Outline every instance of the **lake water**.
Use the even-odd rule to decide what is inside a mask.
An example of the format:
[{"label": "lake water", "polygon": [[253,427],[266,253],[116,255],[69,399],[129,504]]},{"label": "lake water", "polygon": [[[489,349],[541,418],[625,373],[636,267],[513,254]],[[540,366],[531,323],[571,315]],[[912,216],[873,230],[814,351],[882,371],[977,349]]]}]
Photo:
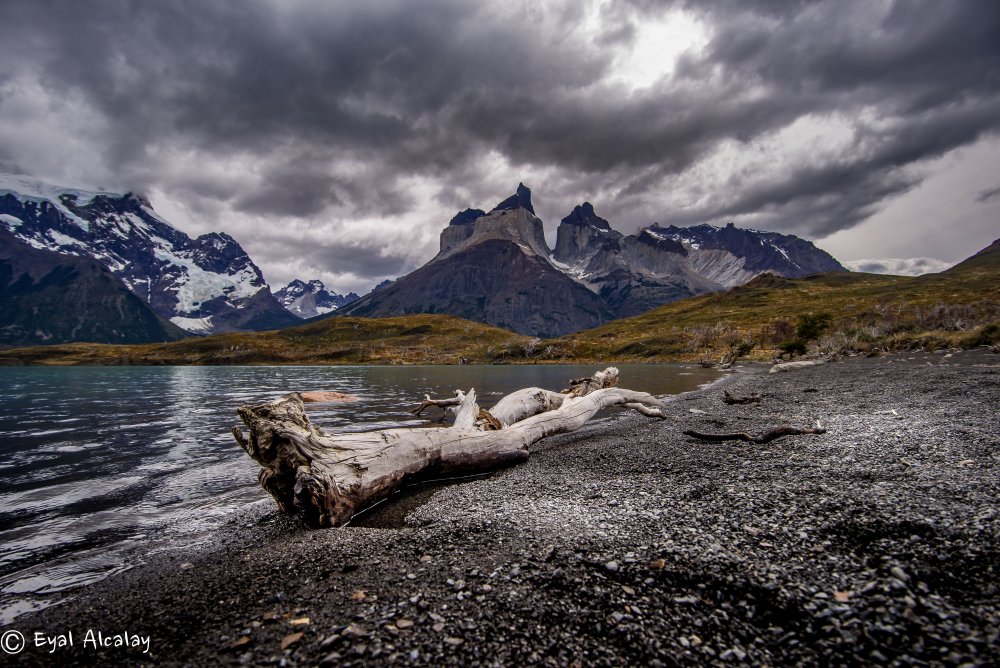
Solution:
[{"label": "lake water", "polygon": [[[508,392],[531,385],[559,391],[569,378],[590,375],[598,366],[399,366],[395,367],[144,367],[0,368],[0,624],[66,597],[75,589],[137,564],[143,557],[160,551],[188,548],[208,537],[236,508],[268,497],[256,484],[257,467],[235,443],[229,430],[240,421],[234,411],[239,405],[269,400],[290,391],[333,390],[357,395],[356,403],[309,405],[309,418],[329,432],[429,425],[407,413],[426,395],[450,397],[455,389],[476,388],[480,404],[487,407]],[[681,365],[621,365],[621,386],[666,395],[692,390],[717,378],[719,372]]]}]

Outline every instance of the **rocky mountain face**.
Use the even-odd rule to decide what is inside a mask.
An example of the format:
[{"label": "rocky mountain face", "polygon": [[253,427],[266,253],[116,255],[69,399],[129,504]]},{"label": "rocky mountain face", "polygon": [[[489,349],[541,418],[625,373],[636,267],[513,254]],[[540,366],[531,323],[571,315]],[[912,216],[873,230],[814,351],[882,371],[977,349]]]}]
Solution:
[{"label": "rocky mountain face", "polygon": [[90,192],[52,186],[28,177],[0,175],[0,229],[6,229],[22,246],[98,261],[155,313],[188,332],[201,334],[278,328],[299,322],[272,295],[259,269],[233,237],[218,233],[206,234],[193,239],[162,220],[143,197],[130,193]]},{"label": "rocky mountain face", "polygon": [[99,262],[88,257],[71,256],[25,245],[5,228],[0,228],[0,345],[19,346],[76,342],[94,342],[127,344],[170,341],[187,336],[184,331],[157,315],[118,278]]},{"label": "rocky mountain face", "polygon": [[723,290],[742,284],[763,273],[772,273],[790,278],[831,271],[847,271],[835,259],[809,242],[794,236],[737,228],[731,224],[721,228],[708,225],[681,228],[654,224],[633,235],[624,235],[612,229],[605,219],[598,217],[589,203],[583,203],[560,222],[553,259],[569,274],[605,299],[618,317],[631,316],[672,301],[708,292]]},{"label": "rocky mountain face", "polygon": [[836,260],[807,241],[783,234],[705,225],[683,228],[652,225],[631,236],[618,232],[586,202],[576,207],[558,226],[555,250],[548,250],[542,223],[534,214],[530,190],[521,183],[515,193],[489,212],[470,208],[457,214],[442,232],[439,254],[418,270],[338,311],[346,315],[384,316],[414,313],[447,313],[503,327],[525,334],[549,337],[589,328],[616,318],[631,316],[679,299],[733,287],[768,272],[792,278],[826,271],[846,271]]},{"label": "rocky mountain face", "polygon": [[530,190],[521,183],[516,193],[489,212],[471,209],[459,213],[442,232],[439,254],[421,268],[339,310],[338,314],[364,316],[386,316],[416,313],[445,313],[510,329],[519,333],[550,337],[595,326],[615,317],[602,298],[575,280],[551,262],[542,223],[533,213]]},{"label": "rocky mountain face", "polygon": [[274,294],[275,298],[291,313],[302,319],[311,318],[329,313],[360,299],[358,295],[352,292],[346,295],[342,295],[328,291],[321,280],[312,280],[307,283],[301,280],[295,279]]}]

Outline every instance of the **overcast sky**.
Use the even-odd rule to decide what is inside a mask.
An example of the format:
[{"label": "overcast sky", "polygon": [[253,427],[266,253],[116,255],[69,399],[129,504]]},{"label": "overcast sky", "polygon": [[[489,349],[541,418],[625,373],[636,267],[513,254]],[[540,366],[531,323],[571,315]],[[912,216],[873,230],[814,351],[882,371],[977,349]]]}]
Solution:
[{"label": "overcast sky", "polygon": [[1000,235],[1000,3],[984,0],[882,2],[579,0],[548,2],[245,0],[101,1],[1,0],[0,5],[0,171],[30,174],[59,184],[145,191],[162,216],[191,235],[225,230],[242,243],[276,288],[292,278],[322,278],[333,290],[365,292],[380,279],[405,274],[435,255],[439,232],[455,212],[470,206],[489,209],[525,181],[549,233],[574,206],[587,199],[618,229],[627,233],[650,224],[729,223],[808,237],[843,261],[869,270],[920,271],[959,261]]}]

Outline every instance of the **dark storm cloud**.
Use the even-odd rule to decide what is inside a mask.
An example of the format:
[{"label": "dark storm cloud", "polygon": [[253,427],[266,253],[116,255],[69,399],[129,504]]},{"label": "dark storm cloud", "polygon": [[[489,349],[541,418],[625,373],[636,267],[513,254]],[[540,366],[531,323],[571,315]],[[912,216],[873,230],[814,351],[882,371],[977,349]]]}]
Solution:
[{"label": "dark storm cloud", "polygon": [[975,201],[980,203],[984,203],[992,201],[1000,197],[1000,186],[996,186],[996,187],[985,189],[976,194]]},{"label": "dark storm cloud", "polygon": [[[877,3],[617,0],[602,7],[595,31],[583,34],[584,2],[475,4],[462,0],[371,2],[173,0],[169,2],[7,0],[0,8],[0,119],[17,117],[13,104],[32,99],[41,113],[85,119],[90,151],[78,150],[74,160],[92,160],[96,171],[191,201],[193,211],[225,207],[238,213],[295,217],[318,221],[401,216],[420,204],[411,177],[429,178],[440,184],[441,192],[421,195],[456,208],[479,204],[484,191],[498,197],[488,163],[499,157],[513,168],[549,174],[549,182],[530,184],[541,199],[549,187],[563,199],[579,183],[575,200],[604,195],[616,226],[648,224],[652,218],[691,222],[742,216],[775,229],[822,236],[855,225],[922,180],[921,164],[1000,129],[1000,4],[989,2],[896,2],[885,13]],[[667,193],[672,181],[729,142],[750,150],[803,118],[835,118],[849,126],[853,140],[836,151],[807,156],[766,174],[722,174],[699,204],[677,214]],[[706,26],[708,44],[683,56],[673,74],[636,91],[614,78],[617,58],[635,43],[643,26],[672,11],[684,11]],[[300,248],[323,261],[349,263],[361,257],[357,272],[375,277],[405,253],[364,254],[357,239],[321,237],[329,232],[318,225],[316,239]],[[25,164],[25,157],[0,148],[3,164]],[[317,244],[344,248],[321,257]]]}]

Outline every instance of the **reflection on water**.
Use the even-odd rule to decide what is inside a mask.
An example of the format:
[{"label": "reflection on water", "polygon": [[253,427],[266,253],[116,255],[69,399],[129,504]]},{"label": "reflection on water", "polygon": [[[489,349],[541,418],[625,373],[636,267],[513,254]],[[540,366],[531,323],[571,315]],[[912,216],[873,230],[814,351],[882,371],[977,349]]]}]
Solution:
[{"label": "reflection on water", "polygon": [[[560,390],[569,378],[592,374],[596,366],[399,367],[272,367],[0,368],[0,622],[54,601],[73,589],[132,566],[143,555],[190,545],[202,540],[236,508],[267,497],[256,485],[257,466],[233,442],[229,429],[239,421],[234,412],[239,405],[267,400],[293,390],[334,390],[357,395],[356,403],[309,405],[310,418],[329,432],[427,425],[407,412],[426,394],[451,396],[454,389],[476,387],[480,403],[487,407],[508,392],[531,385]],[[660,394],[684,392],[716,378],[716,372],[688,366],[620,366],[623,387]]]}]

